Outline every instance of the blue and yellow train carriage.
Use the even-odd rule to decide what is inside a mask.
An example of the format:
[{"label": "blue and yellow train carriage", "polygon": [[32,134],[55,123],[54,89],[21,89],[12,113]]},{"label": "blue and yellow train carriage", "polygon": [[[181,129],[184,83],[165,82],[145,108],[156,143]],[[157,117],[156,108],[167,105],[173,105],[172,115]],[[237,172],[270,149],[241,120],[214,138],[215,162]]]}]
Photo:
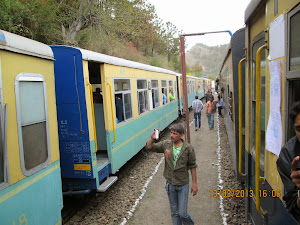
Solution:
[{"label": "blue and yellow train carriage", "polygon": [[54,82],[53,55],[50,46],[0,30],[0,118],[1,125],[0,152],[0,224],[61,224],[62,195],[61,186],[58,142],[55,93]]},{"label": "blue and yellow train carriage", "polygon": [[[56,93],[62,173],[63,187],[65,191],[70,190],[83,192],[90,189],[97,189],[104,192],[117,178],[109,175],[114,174],[129,160],[142,149],[154,128],[162,130],[178,117],[178,98],[175,94],[177,90],[176,74],[171,71],[113,57],[90,51],[64,46],[52,46],[55,58]],[[163,91],[166,97],[163,103]],[[171,91],[174,99],[169,96]]]}]

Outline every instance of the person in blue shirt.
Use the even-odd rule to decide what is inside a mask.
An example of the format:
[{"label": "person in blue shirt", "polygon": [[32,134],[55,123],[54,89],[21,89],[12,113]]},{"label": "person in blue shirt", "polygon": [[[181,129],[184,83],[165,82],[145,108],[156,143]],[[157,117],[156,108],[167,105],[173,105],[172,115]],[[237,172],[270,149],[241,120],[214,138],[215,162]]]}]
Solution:
[{"label": "person in blue shirt", "polygon": [[166,96],[164,92],[164,89],[162,89],[162,103],[163,105],[166,104]]}]

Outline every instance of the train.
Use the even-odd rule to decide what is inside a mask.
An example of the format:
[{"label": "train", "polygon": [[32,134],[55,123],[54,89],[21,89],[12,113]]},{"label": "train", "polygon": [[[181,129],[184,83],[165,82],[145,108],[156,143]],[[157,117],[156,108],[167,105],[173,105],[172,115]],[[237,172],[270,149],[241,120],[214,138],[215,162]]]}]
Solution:
[{"label": "train", "polygon": [[281,148],[295,133],[293,125],[288,115],[292,104],[300,100],[300,72],[299,35],[295,35],[299,31],[300,5],[299,0],[284,1],[260,0],[251,0],[245,12],[245,27],[239,30],[233,34],[228,51],[219,73],[222,90],[221,95],[224,101],[223,110],[224,120],[230,145],[236,179],[243,183],[245,188],[245,218],[253,224],[298,224],[295,218],[287,211],[283,197],[286,191],[278,171],[276,164]]},{"label": "train", "polygon": [[[172,71],[127,60],[71,46],[50,46],[0,29],[0,129],[1,133],[0,144],[0,212],[1,224],[62,224],[61,213],[63,206],[63,195],[86,194],[93,191],[105,192],[117,179],[116,173],[121,169],[123,165],[142,149],[154,127],[162,130],[179,117],[182,112],[182,82],[181,75]],[[202,78],[187,76],[189,107],[197,94],[201,99],[207,91],[207,86]],[[163,93],[166,97],[163,102]]]}]

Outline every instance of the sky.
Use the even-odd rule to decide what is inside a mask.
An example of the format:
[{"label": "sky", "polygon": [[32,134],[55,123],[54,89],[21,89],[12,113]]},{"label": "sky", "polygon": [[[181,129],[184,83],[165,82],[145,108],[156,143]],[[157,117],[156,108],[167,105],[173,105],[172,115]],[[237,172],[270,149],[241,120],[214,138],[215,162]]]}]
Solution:
[{"label": "sky", "polygon": [[[244,27],[244,12],[250,1],[251,0],[145,0],[154,6],[158,17],[162,19],[164,23],[170,22],[176,26],[178,30],[182,30],[184,34],[208,32],[229,30],[233,33],[243,27]],[[202,43],[211,46],[226,44],[230,43],[230,35],[227,33],[219,33],[217,34],[208,34],[201,36],[186,37],[187,50],[189,49],[198,43]]]}]

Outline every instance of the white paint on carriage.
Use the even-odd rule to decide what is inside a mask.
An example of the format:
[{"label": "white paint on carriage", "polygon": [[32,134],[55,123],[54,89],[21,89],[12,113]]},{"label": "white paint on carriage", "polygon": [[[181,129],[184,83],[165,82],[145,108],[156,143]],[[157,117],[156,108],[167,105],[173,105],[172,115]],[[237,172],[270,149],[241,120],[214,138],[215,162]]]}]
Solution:
[{"label": "white paint on carriage", "polygon": [[81,51],[82,55],[82,58],[85,60],[98,62],[105,63],[113,65],[122,66],[132,68],[156,72],[169,74],[176,75],[176,73],[170,70],[165,69],[148,65],[137,62],[132,61],[116,57],[103,54],[83,49],[77,48]]},{"label": "white paint on carriage", "polygon": [[0,30],[1,37],[0,48],[6,50],[27,55],[35,56],[40,58],[44,58],[53,60],[54,59],[52,50],[51,49],[48,45],[17,35],[6,31]]}]

